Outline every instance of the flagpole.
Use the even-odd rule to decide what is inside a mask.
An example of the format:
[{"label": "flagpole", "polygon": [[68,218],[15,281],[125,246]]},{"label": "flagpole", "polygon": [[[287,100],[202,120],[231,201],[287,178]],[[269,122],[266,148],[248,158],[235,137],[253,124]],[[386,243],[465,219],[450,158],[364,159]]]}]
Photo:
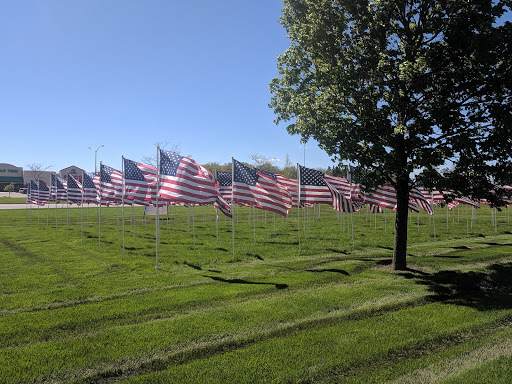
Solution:
[{"label": "flagpole", "polygon": [[158,196],[159,198],[160,178],[160,163],[159,165],[160,159],[159,155],[160,149],[159,151],[159,146],[157,146],[157,181],[156,202],[156,237],[155,258],[156,256],[155,265],[155,269],[158,269],[158,255],[159,233],[159,201]]},{"label": "flagpole", "polygon": [[67,200],[67,211],[66,209],[67,217],[67,238],[69,241],[69,200]]},{"label": "flagpole", "polygon": [[232,190],[232,194],[231,198],[232,206],[232,244],[233,256],[233,260],[235,260],[235,213],[234,192],[234,159],[232,156],[232,186],[231,184]]},{"label": "flagpole", "polygon": [[55,196],[55,230],[57,234],[58,218],[57,199],[58,194],[57,191],[58,191],[57,176],[55,175]]},{"label": "flagpole", "polygon": [[[49,208],[50,208],[49,204],[51,197],[51,191],[50,189],[50,194],[47,204],[47,231],[49,227]],[[51,189],[51,186],[50,187]]]},{"label": "flagpole", "polygon": [[101,183],[102,165],[102,161],[100,161],[100,171],[99,190],[99,225],[98,244],[98,250],[100,250],[101,246],[101,214],[102,198]]},{"label": "flagpole", "polygon": [[194,204],[192,204],[192,218],[193,234],[193,238],[194,250],[196,249],[195,232],[194,212]]},{"label": "flagpole", "polygon": [[80,206],[81,214],[81,244],[83,244],[83,213],[84,195],[84,170],[82,170],[82,185],[81,204],[81,208]]},{"label": "flagpole", "polygon": [[124,157],[122,154],[122,181],[123,179],[122,186],[122,193],[121,197],[122,203],[122,239],[123,255],[123,259],[125,256],[125,228],[124,211],[125,191],[125,172],[124,161]]},{"label": "flagpole", "polygon": [[301,249],[301,243],[300,224],[300,206],[301,192],[300,185],[301,187],[300,178],[300,174],[299,163],[297,163],[297,183],[298,183],[297,187],[298,193],[298,197],[297,208],[298,208],[297,213],[298,229],[299,253],[300,255]]},{"label": "flagpole", "polygon": [[256,207],[253,206],[253,223],[254,241],[254,245],[256,245],[256,213]]},{"label": "flagpole", "polygon": [[[432,214],[433,227],[434,235],[434,240],[436,236],[435,217],[434,214]],[[434,204],[433,191],[432,189],[431,194],[432,208],[432,212],[434,212]]]}]

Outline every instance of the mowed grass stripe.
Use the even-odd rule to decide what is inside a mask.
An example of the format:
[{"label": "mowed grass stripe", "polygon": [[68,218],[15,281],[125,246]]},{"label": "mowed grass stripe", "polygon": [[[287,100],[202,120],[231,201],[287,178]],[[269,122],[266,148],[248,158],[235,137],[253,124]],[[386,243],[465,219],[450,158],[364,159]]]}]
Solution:
[{"label": "mowed grass stripe", "polygon": [[[181,363],[211,356],[231,350],[236,350],[255,343],[259,343],[269,338],[275,338],[304,329],[323,327],[352,318],[366,318],[399,308],[423,304],[423,300],[411,300],[409,296],[405,300],[399,295],[392,299],[388,297],[381,301],[375,300],[351,311],[338,311],[320,316],[304,318],[294,322],[266,323],[254,329],[246,326],[244,331],[238,333],[230,331],[230,324],[237,320],[224,318],[224,324],[219,324],[216,314],[208,315],[208,325],[212,330],[220,325],[223,332],[221,336],[201,337],[201,331],[194,327],[196,322],[188,323],[186,329],[163,320],[154,322],[144,326],[144,334],[134,332],[133,326],[126,330],[114,329],[94,338],[85,336],[85,343],[81,343],[81,338],[64,346],[58,341],[50,343],[36,352],[33,348],[28,347],[29,355],[23,354],[28,350],[16,348],[8,353],[0,353],[4,361],[10,362],[12,358],[20,358],[29,363],[16,379],[20,382],[39,382],[38,374],[45,376],[51,373],[49,377],[51,381],[65,382],[82,377],[85,382],[96,382],[103,378],[114,378],[122,374],[137,374],[160,369],[172,363]],[[176,346],[174,338],[184,337],[173,332],[192,330],[196,335],[194,339]],[[94,356],[84,365],[80,354],[85,350],[93,352]],[[58,360],[58,356],[66,356],[66,361]],[[158,348],[157,345],[166,345],[165,349]],[[150,354],[141,352],[151,350]],[[119,355],[126,352],[127,356]],[[113,340],[116,344],[112,345]]]},{"label": "mowed grass stripe", "polygon": [[[39,228],[27,226],[21,212],[0,216],[1,237],[10,243],[3,248],[13,262],[0,267],[2,294],[9,302],[4,304],[0,326],[1,340],[6,342],[0,352],[3,363],[0,382],[89,381],[133,379],[177,368],[201,370],[205,362],[224,361],[221,357],[287,339],[354,324],[353,333],[364,333],[376,324],[372,320],[415,309],[413,316],[419,324],[432,315],[431,324],[441,323],[442,310],[428,311],[429,306],[449,307],[455,321],[459,315],[468,317],[464,327],[450,330],[434,329],[427,342],[419,338],[418,347],[389,344],[389,351],[381,354],[370,336],[358,341],[378,356],[365,364],[374,368],[391,360],[397,367],[404,353],[413,353],[422,362],[421,351],[434,351],[465,338],[479,340],[483,330],[507,320],[511,308],[509,283],[503,278],[510,274],[510,235],[505,233],[489,236],[496,230],[487,228],[486,237],[467,237],[465,226],[453,227],[454,231],[432,239],[422,216],[422,231],[410,237],[411,271],[395,273],[388,269],[392,231],[385,232],[382,220],[378,220],[377,230],[359,214],[356,249],[352,251],[346,227],[341,226],[333,212],[322,211],[322,219],[308,222],[308,239],[304,243],[303,253],[298,254],[296,221],[283,221],[273,229],[269,220],[266,231],[260,214],[257,230],[257,245],[253,244],[253,222],[237,223],[237,257],[232,260],[229,225],[219,226],[220,241],[215,240],[215,223],[196,225],[196,251],[192,246],[192,238],[186,228],[186,210],[181,210],[173,231],[171,222],[163,238],[159,271],[154,271],[154,230],[138,221],[136,239],[129,230],[127,258],[121,259],[120,232],[114,225],[102,225],[102,248],[98,251],[96,224],[84,228],[84,244],[80,245],[80,232],[75,211],[68,238],[64,227],[46,230],[44,222]],[[277,382],[365,377],[365,365],[355,364],[349,375],[339,373],[334,359],[326,368],[316,369],[322,346],[309,358],[308,344],[293,344],[295,354],[302,355],[301,365],[317,373],[302,377],[298,370],[290,376],[280,374],[281,366],[273,360],[288,360],[286,354],[262,362],[278,372],[274,378]],[[236,379],[247,366],[234,367],[228,364],[223,367]],[[260,354],[257,358],[247,364],[257,365]],[[17,221],[25,233],[12,224]],[[468,288],[467,280],[478,289]],[[485,229],[483,219],[478,228]]]},{"label": "mowed grass stripe", "polygon": [[[501,358],[512,358],[512,332],[507,332],[508,338],[499,341],[493,340],[493,344],[487,344],[448,360],[444,360],[438,363],[425,368],[416,370],[410,374],[398,378],[394,383],[396,384],[432,383],[447,382],[461,382],[464,377],[469,381],[474,382],[472,377],[479,377],[476,371],[483,368],[482,366],[489,364],[492,365],[494,360]],[[453,378],[455,380],[446,380]]]},{"label": "mowed grass stripe", "polygon": [[318,379],[330,382],[342,382],[344,375],[354,369],[374,364],[391,358],[395,354],[403,354],[410,350],[441,344],[466,332],[491,325],[501,321],[508,321],[512,315],[512,310],[504,312],[482,312],[472,309],[435,303],[384,314],[380,316],[345,322],[328,327],[311,329],[269,340],[234,351],[187,363],[168,367],[168,369],[128,379],[134,383],[178,382],[224,383],[228,382],[247,383],[292,382],[314,382]]}]

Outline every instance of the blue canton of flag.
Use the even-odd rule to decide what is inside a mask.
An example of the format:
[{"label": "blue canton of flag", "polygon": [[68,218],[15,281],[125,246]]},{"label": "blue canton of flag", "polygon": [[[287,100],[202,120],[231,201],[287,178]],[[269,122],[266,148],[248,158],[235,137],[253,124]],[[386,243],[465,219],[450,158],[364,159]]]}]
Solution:
[{"label": "blue canton of flag", "polygon": [[156,201],[156,191],[157,185],[156,178],[157,172],[156,168],[124,158],[123,157],[125,186],[124,189],[124,199],[130,200],[141,204],[148,205],[155,201]]},{"label": "blue canton of flag", "polygon": [[246,166],[242,163],[235,160],[233,161],[234,169],[234,179],[235,183],[240,182],[251,186],[255,186],[259,178],[259,177],[255,170],[250,168]]},{"label": "blue canton of flag", "polygon": [[31,179],[29,184],[27,196],[27,202],[33,204],[38,204],[38,187],[37,183],[33,180]]},{"label": "blue canton of flag", "polygon": [[227,202],[231,202],[232,200],[232,173],[228,172],[221,172],[217,171],[216,174],[216,179],[219,186],[219,193]]},{"label": "blue canton of flag", "polygon": [[82,188],[78,181],[70,174],[68,172],[67,181],[67,199],[69,203],[81,203],[82,201]]},{"label": "blue canton of flag", "polygon": [[124,161],[125,174],[125,179],[130,180],[136,180],[145,181],[144,176],[141,170],[137,167],[137,163],[133,161],[129,160],[125,158]]},{"label": "blue canton of flag", "polygon": [[321,172],[316,170],[303,167],[299,165],[300,175],[300,184],[303,185],[326,186],[325,182],[324,181],[324,173]]},{"label": "blue canton of flag", "polygon": [[83,185],[82,183],[83,191],[83,201],[87,203],[96,203],[98,202],[97,197],[97,192],[96,187],[93,180],[93,175],[86,172],[83,172]]},{"label": "blue canton of flag", "polygon": [[39,191],[49,192],[49,190],[48,186],[43,180],[39,179]]},{"label": "blue canton of flag", "polygon": [[216,174],[216,178],[218,183],[221,187],[224,186],[231,186],[232,184],[232,174],[229,172],[221,172],[217,171]]},{"label": "blue canton of flag", "polygon": [[112,183],[111,176],[111,175],[114,170],[113,168],[103,164],[101,164],[100,169],[100,182],[108,183]]},{"label": "blue canton of flag", "polygon": [[181,162],[184,157],[177,154],[173,152],[167,152],[161,151],[162,155],[160,161],[160,171],[161,175],[176,176],[179,166]]},{"label": "blue canton of flag", "polygon": [[87,172],[84,172],[83,177],[83,187],[86,188],[91,188],[95,189],[95,186],[93,180],[93,175]]},{"label": "blue canton of flag", "polygon": [[50,190],[47,185],[43,180],[39,179],[38,184],[39,184],[38,189],[38,202],[40,205],[44,205],[50,198]]}]

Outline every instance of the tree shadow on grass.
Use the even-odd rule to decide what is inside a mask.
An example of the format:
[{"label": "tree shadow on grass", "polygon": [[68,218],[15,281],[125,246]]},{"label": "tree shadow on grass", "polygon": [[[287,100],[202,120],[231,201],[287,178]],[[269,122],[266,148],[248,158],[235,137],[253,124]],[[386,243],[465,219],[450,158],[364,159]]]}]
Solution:
[{"label": "tree shadow on grass", "polygon": [[264,260],[260,255],[251,253],[246,253],[247,256],[250,256],[262,261]]},{"label": "tree shadow on grass", "polygon": [[278,289],[284,289],[289,288],[287,284],[268,283],[260,282],[255,282],[239,279],[225,279],[220,277],[214,276],[203,275],[203,277],[209,278],[216,281],[223,282],[231,284],[245,284],[266,285],[273,285]]},{"label": "tree shadow on grass", "polygon": [[340,250],[333,248],[328,248],[325,250],[330,251],[335,253],[344,254],[348,254],[348,252],[346,251]]},{"label": "tree shadow on grass", "polygon": [[[201,266],[190,263],[185,261],[183,264],[197,270],[203,270],[203,268]],[[216,270],[212,270],[208,269],[206,271],[214,273],[221,273],[221,271]]]},{"label": "tree shadow on grass", "polygon": [[318,273],[323,272],[332,272],[342,274],[347,276],[351,276],[350,275],[347,271],[339,269],[331,268],[328,268],[324,269],[308,269],[305,271]]},{"label": "tree shadow on grass", "polygon": [[507,263],[503,264],[494,264],[489,266],[483,271],[470,271],[466,272],[445,270],[430,274],[414,270],[410,270],[400,274],[406,278],[416,278],[418,284],[427,285],[432,293],[430,297],[431,301],[467,306],[481,310],[508,309],[512,309],[512,270],[512,263]]}]

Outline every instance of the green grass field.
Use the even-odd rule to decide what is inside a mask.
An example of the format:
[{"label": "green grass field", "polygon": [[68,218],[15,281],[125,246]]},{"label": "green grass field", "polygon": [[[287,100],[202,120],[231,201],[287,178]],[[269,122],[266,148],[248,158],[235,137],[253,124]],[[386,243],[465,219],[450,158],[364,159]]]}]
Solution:
[{"label": "green grass field", "polygon": [[22,204],[26,203],[27,199],[26,197],[0,197],[0,204]]},{"label": "green grass field", "polygon": [[364,210],[350,218],[325,207],[301,211],[299,223],[295,208],[288,219],[247,208],[236,208],[234,256],[231,221],[221,216],[216,226],[214,208],[196,207],[190,217],[186,208],[170,208],[168,216],[161,217],[158,269],[155,269],[155,217],[143,218],[143,208],[125,208],[125,253],[123,258],[121,208],[102,208],[101,243],[99,243],[98,208],[8,210],[0,212],[0,383],[76,382],[197,383],[474,383],[512,383],[512,227],[507,209],[497,213],[497,226],[491,223],[491,210],[485,207],[473,212],[463,207],[449,213],[438,207],[434,220],[425,215],[410,214],[408,271],[395,272],[390,269],[393,241],[393,213],[370,215]]}]

